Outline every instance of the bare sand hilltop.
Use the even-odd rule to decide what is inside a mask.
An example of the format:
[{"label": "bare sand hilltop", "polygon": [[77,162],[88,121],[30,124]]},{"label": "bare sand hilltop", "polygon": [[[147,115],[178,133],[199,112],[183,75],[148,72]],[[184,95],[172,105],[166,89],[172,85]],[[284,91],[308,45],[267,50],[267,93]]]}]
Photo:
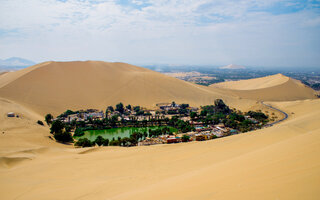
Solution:
[{"label": "bare sand hilltop", "polygon": [[[216,84],[209,87],[201,86],[183,81],[143,68],[123,63],[89,62],[46,62],[19,71],[5,73],[0,76],[0,199],[157,199],[311,199],[320,199],[320,99],[316,99],[315,92],[298,81],[279,75],[244,81]],[[175,101],[181,103],[189,103],[195,106],[210,104],[217,98],[221,98],[228,104],[238,109],[245,110],[254,108],[267,109],[260,101],[286,112],[289,116],[287,120],[268,128],[208,141],[176,144],[133,147],[107,147],[75,148],[71,145],[64,145],[51,140],[48,126],[40,126],[36,122],[43,119],[46,113],[58,114],[68,109],[95,108],[102,109],[120,102],[152,107],[157,103]],[[20,118],[9,118],[5,115],[9,112],[15,112]]]},{"label": "bare sand hilltop", "polygon": [[281,74],[277,74],[275,75],[254,79],[235,81],[223,82],[210,85],[214,90],[220,90],[231,95],[235,95],[241,98],[258,100],[271,101],[287,101],[307,99],[313,99],[317,98],[314,90],[303,84],[299,81],[285,76]]},{"label": "bare sand hilltop", "polygon": [[48,62],[39,64],[19,71],[7,73],[1,76],[0,83],[0,96],[12,100],[29,108],[43,115],[49,112],[56,114],[62,113],[67,109],[95,108],[104,109],[109,105],[114,105],[120,102],[127,104],[139,105],[148,107],[152,107],[159,103],[176,101],[179,102],[187,102],[192,105],[197,106],[207,104],[218,98],[223,98],[235,103],[235,98],[229,98],[219,91],[211,90],[205,87],[183,81],[143,68],[123,63],[112,63],[93,61],[85,62]]}]

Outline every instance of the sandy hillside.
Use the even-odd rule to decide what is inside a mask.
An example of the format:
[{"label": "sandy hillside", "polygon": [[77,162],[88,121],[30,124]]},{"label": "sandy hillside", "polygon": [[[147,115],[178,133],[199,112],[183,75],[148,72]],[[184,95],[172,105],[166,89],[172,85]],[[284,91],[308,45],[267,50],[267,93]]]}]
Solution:
[{"label": "sandy hillside", "polygon": [[195,106],[198,106],[212,103],[215,98],[223,98],[231,101],[233,100],[214,90],[210,90],[206,87],[193,84],[174,78],[143,68],[123,63],[112,63],[93,61],[86,62],[48,62],[33,66],[26,69],[15,72],[11,72],[0,76],[0,96],[9,99],[13,100],[43,115],[49,112],[56,114],[62,113],[67,109],[80,109],[93,108],[104,109],[109,105],[114,105],[120,102],[127,104],[139,105],[149,107],[153,107],[157,103],[163,103],[175,101],[178,103],[188,103]]},{"label": "sandy hillside", "polygon": [[[0,199],[34,199],[39,197],[46,199],[201,199],[320,199],[320,193],[318,189],[320,183],[320,100],[306,100],[302,101],[275,103],[271,103],[290,114],[289,119],[279,125],[252,132],[204,142],[195,142],[186,144],[166,145],[126,148],[106,147],[102,148],[70,149],[59,146],[49,146],[45,143],[41,142],[46,148],[31,148],[27,150],[12,152],[3,152],[0,161]],[[22,141],[17,140],[16,146]]]},{"label": "sandy hillside", "polygon": [[[29,109],[9,100],[4,99],[0,98],[0,155],[2,155],[13,152],[48,147],[53,146],[57,146],[66,147],[66,145],[60,145],[49,138],[51,135],[48,127],[37,124],[37,121],[40,120],[44,122],[44,117],[36,113]],[[7,113],[14,112],[19,117],[7,117]]]},{"label": "sandy hillside", "polygon": [[[264,86],[258,81],[256,85],[261,89],[239,90],[239,94],[227,89],[198,86],[148,70],[127,64],[88,61],[67,63],[47,62],[21,71],[0,75],[0,199],[145,199],[247,199],[320,199],[320,171],[320,99],[275,102],[276,98],[291,99],[298,98],[307,99],[308,89],[295,80],[289,79],[283,83]],[[244,99],[240,94],[250,94],[261,97],[265,102],[284,111],[289,114],[289,118],[277,125],[260,130],[204,142],[195,142],[184,144],[165,145],[125,148],[117,147],[83,148],[76,149],[71,146],[59,144],[50,139],[49,127],[37,125],[36,120],[43,120],[43,114],[53,111],[59,113],[67,108],[92,107],[98,108],[121,101],[133,104],[151,106],[157,102],[173,100],[202,105],[218,97],[222,98],[229,104],[242,110],[253,109],[261,109],[272,113],[266,108],[260,108],[261,104],[255,100]],[[15,112],[20,118],[6,118],[7,112]],[[296,95],[286,93],[285,91],[295,90]],[[256,90],[265,92],[249,93]],[[272,102],[266,102],[271,97]]]},{"label": "sandy hillside", "polygon": [[225,82],[217,83],[210,86],[212,86],[220,88],[232,89],[237,90],[250,90],[261,89],[276,86],[284,83],[288,81],[289,79],[289,77],[287,77],[281,74],[275,74],[277,75],[268,76],[260,78],[250,79],[246,80],[234,81]]},{"label": "sandy hillside", "polygon": [[236,81],[232,81],[214,84],[210,85],[210,87],[216,90],[219,89],[227,94],[238,96],[242,98],[249,99],[259,100],[280,101],[303,100],[304,99],[316,99],[316,92],[312,89],[306,86],[299,81],[285,76],[281,74],[274,75],[260,78],[246,80]]}]

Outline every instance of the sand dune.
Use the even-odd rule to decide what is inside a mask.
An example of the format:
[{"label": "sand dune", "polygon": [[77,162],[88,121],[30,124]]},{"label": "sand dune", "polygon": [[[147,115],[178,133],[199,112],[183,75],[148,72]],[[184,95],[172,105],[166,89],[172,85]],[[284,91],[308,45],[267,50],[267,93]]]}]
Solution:
[{"label": "sand dune", "polygon": [[215,98],[223,97],[223,94],[213,90],[209,90],[205,87],[193,84],[183,81],[143,68],[123,63],[110,63],[94,61],[88,61],[86,62],[50,62],[44,63],[16,72],[12,72],[0,77],[0,96],[13,100],[32,109],[44,115],[49,112],[56,114],[60,113],[68,109],[95,108],[104,109],[109,105],[114,105],[122,101],[122,103],[152,107],[157,103],[176,101],[180,103],[185,102],[197,106],[212,103]]},{"label": "sand dune", "polygon": [[268,76],[260,78],[250,79],[246,80],[234,81],[224,82],[213,84],[210,86],[221,88],[239,90],[253,90],[266,88],[276,86],[284,83],[288,81],[289,79],[289,77],[287,77],[281,74],[275,74],[277,75]]},{"label": "sand dune", "polygon": [[[234,90],[199,86],[175,79],[143,68],[121,63],[87,62],[65,63],[48,62],[14,73],[7,73],[0,77],[0,199],[140,199],[290,199],[319,199],[320,171],[320,99],[275,102],[276,99],[285,100],[313,97],[308,89],[299,82],[276,75],[274,81],[269,77],[256,82],[256,86],[242,90]],[[43,114],[48,112],[59,113],[68,108],[72,109],[93,107],[97,108],[120,102],[149,106],[158,102],[175,100],[200,105],[207,103],[218,97],[222,98],[235,107],[243,109],[259,109],[261,105],[255,101],[259,96],[263,101],[272,100],[266,103],[285,111],[289,114],[289,119],[275,126],[251,132],[204,142],[194,142],[185,144],[161,145],[128,148],[110,147],[76,149],[70,146],[57,143],[50,139],[49,127],[37,125],[36,121],[43,118]],[[11,111],[18,114],[20,118],[7,118],[6,113]],[[251,80],[250,84],[255,85],[255,81]]]},{"label": "sand dune", "polygon": [[309,99],[316,99],[316,92],[312,89],[306,86],[299,81],[285,76],[280,74],[276,75],[248,80],[234,81],[219,83],[210,85],[210,87],[215,89],[215,90],[219,89],[227,94],[238,96],[242,98],[249,99],[269,101],[287,101]]},{"label": "sand dune", "polygon": [[318,188],[320,181],[320,129],[318,125],[320,121],[320,100],[308,100],[291,102],[271,103],[291,114],[288,120],[276,126],[235,136],[204,142],[197,142],[185,144],[152,146],[146,147],[122,148],[110,147],[85,150],[81,149],[70,150],[63,148],[49,147],[56,150],[50,153],[44,152],[29,161],[16,163],[10,168],[0,166],[1,199],[13,199],[17,198],[30,199],[41,196],[42,199],[180,199],[319,199],[320,195]]}]

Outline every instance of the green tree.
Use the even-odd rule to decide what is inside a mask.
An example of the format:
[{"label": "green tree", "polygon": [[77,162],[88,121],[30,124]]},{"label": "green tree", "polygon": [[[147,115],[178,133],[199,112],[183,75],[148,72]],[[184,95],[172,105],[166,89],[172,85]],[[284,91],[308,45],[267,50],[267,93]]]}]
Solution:
[{"label": "green tree", "polygon": [[136,106],[133,108],[135,112],[139,112],[140,110],[140,106]]},{"label": "green tree", "polygon": [[112,106],[108,106],[107,111],[108,109],[111,113],[114,112],[114,108]]},{"label": "green tree", "polygon": [[181,139],[182,139],[182,142],[188,142],[190,138],[189,136],[184,134]]},{"label": "green tree", "polygon": [[109,139],[105,139],[103,145],[104,146],[108,146],[109,144]]},{"label": "green tree", "polygon": [[125,137],[121,139],[121,146],[126,146],[124,147],[132,146],[132,144],[130,138],[126,137]]},{"label": "green tree", "polygon": [[177,104],[173,101],[171,105],[173,107],[177,106],[175,105]]},{"label": "green tree", "polygon": [[124,111],[124,107],[122,103],[120,101],[120,103],[116,105],[116,111],[120,112],[122,114]]},{"label": "green tree", "polygon": [[195,112],[191,112],[190,115],[190,116],[193,121],[196,117],[197,119],[197,113]]},{"label": "green tree", "polygon": [[91,147],[93,145],[91,141],[86,138],[80,138],[75,144],[75,146],[87,147]]},{"label": "green tree", "polygon": [[207,112],[208,114],[207,110],[201,110],[200,115],[204,117],[207,116]]},{"label": "green tree", "polygon": [[101,136],[100,135],[95,139],[94,143],[98,145],[98,146],[102,146],[105,142],[105,139]]},{"label": "green tree", "polygon": [[64,128],[64,124],[63,122],[59,120],[54,120],[56,121],[53,121],[50,129],[51,131],[51,133],[62,133],[62,132]]},{"label": "green tree", "polygon": [[54,137],[56,140],[57,141],[65,143],[66,142],[73,142],[73,140],[72,136],[70,132],[62,131],[64,132],[58,132],[54,134]]},{"label": "green tree", "polygon": [[230,112],[230,108],[224,103],[222,99],[216,99],[214,102],[215,107],[216,111],[216,112],[220,112],[226,114]]},{"label": "green tree", "polygon": [[79,127],[75,129],[74,136],[83,136],[84,134],[84,132],[82,128]]},{"label": "green tree", "polygon": [[132,109],[132,106],[130,104],[125,107],[130,110]]},{"label": "green tree", "polygon": [[118,140],[113,140],[108,144],[111,146],[120,146],[120,141]]},{"label": "green tree", "polygon": [[53,120],[53,116],[51,114],[47,114],[45,117],[45,120],[48,125],[50,125],[51,124]]},{"label": "green tree", "polygon": [[180,107],[181,109],[185,109],[189,107],[189,104],[181,104]]}]

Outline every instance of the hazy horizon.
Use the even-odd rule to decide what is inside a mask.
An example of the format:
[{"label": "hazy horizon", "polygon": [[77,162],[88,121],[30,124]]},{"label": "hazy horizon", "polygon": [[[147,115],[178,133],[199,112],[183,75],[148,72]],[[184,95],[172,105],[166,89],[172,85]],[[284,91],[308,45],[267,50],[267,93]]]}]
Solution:
[{"label": "hazy horizon", "polygon": [[92,1],[84,0],[34,0],[30,1],[14,0],[3,0],[0,9],[0,49],[1,59],[12,57],[20,57],[37,62],[53,60],[58,61],[87,60],[117,61],[140,65],[173,65],[222,66],[230,64],[249,66],[278,67],[307,67],[320,68],[320,0],[295,1],[291,0],[276,0],[264,1],[258,0],[224,1],[220,0],[214,1],[207,0],[171,1],[134,0],[130,1],[96,0]]}]

